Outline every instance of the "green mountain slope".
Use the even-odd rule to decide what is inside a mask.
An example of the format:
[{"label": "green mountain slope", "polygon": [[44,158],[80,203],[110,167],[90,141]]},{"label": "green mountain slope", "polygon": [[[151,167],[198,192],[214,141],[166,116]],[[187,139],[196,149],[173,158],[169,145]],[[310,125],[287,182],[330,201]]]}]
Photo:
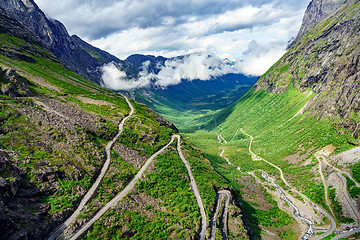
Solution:
[{"label": "green mountain slope", "polygon": [[[0,21],[2,32],[0,36],[0,188],[0,239],[46,239],[55,228],[66,220],[74,211],[87,191],[97,178],[106,158],[105,148],[118,132],[119,123],[130,113],[129,106],[123,97],[97,85],[64,68],[53,54],[43,49],[32,33],[15,20],[9,18],[5,12]],[[194,239],[200,226],[201,219],[195,197],[191,189],[188,174],[175,148],[175,143],[160,155],[130,193],[100,219],[88,233],[88,239],[94,236],[141,239]],[[178,131],[172,124],[144,105],[131,100],[131,104],[135,110],[134,114],[126,121],[122,132],[112,148],[110,166],[94,195],[85,206],[74,223],[70,225],[65,234],[70,235],[83,225],[103,206],[128,185],[148,158],[169,142],[171,136]],[[185,157],[189,163],[200,192],[208,219],[213,215],[217,190],[232,189],[227,180],[217,174],[199,150],[186,141],[182,141],[181,145]],[[231,204],[231,209],[235,214],[229,222],[233,227],[230,231],[235,236],[248,239],[242,224],[241,212],[237,205]]]},{"label": "green mountain slope", "polygon": [[162,116],[174,123],[181,131],[194,131],[207,123],[211,119],[214,113],[228,106],[237,100],[241,96],[245,94],[253,85],[257,79],[256,77],[245,76],[241,74],[227,74],[208,81],[197,80],[189,81],[185,80],[178,85],[170,86],[164,89],[144,89],[136,90],[131,93],[137,100],[144,103],[149,106]]},{"label": "green mountain slope", "polygon": [[[356,1],[349,1],[334,15],[328,18],[313,29],[290,49],[258,82],[255,89],[260,89],[269,91],[273,93],[281,93],[291,86],[300,91],[311,90],[317,95],[313,99],[304,110],[320,119],[326,119],[330,118],[334,123],[339,133],[345,133],[353,136],[357,139],[359,137],[360,125],[358,115],[360,108],[360,98],[359,94],[360,84],[359,76],[360,68],[359,59],[360,61],[360,30],[359,32],[360,20],[359,3]],[[360,141],[353,142],[358,145]]]},{"label": "green mountain slope", "polygon": [[[358,117],[360,106],[359,55],[360,1],[347,1],[337,12],[326,19],[304,36],[273,66],[259,80],[252,89],[235,103],[218,113],[207,125],[206,129],[186,135],[196,146],[203,150],[218,172],[232,181],[232,185],[242,194],[246,192],[239,183],[252,176],[261,177],[261,172],[266,171],[285,190],[287,195],[299,199],[303,198],[295,191],[299,191],[334,216],[337,230],[344,230],[347,223],[354,226],[358,220],[342,192],[341,180],[336,177],[336,170],[325,162],[329,155],[344,152],[359,145],[359,131],[360,121]],[[332,157],[329,164],[336,166],[354,176],[358,176],[358,165],[356,157],[346,162],[343,158]],[[329,229],[330,219],[322,217],[318,210],[311,209],[312,215],[308,214],[312,221],[316,222],[318,227],[322,226]],[[256,216],[261,228],[274,233],[274,229],[269,229],[264,220]],[[225,159],[218,155],[224,150],[224,155],[237,167],[228,166]],[[254,199],[249,199],[249,203],[257,210],[262,209]],[[280,171],[275,166],[281,168],[285,178],[290,187],[281,179]],[[250,138],[247,134],[253,136],[250,153],[249,148]],[[245,219],[245,224],[251,224],[252,218]],[[298,234],[302,237],[305,232],[304,227]],[[242,174],[236,173],[236,167],[241,169]],[[265,237],[266,233],[253,233]],[[352,197],[358,200],[358,195],[354,193]],[[265,188],[271,193],[271,188]],[[247,212],[245,207],[244,212],[246,217]],[[300,201],[298,206],[303,206]]]}]

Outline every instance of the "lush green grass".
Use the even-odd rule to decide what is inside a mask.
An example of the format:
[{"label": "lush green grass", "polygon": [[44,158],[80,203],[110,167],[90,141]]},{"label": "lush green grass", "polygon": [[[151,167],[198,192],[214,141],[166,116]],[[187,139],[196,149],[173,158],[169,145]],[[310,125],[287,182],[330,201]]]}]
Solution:
[{"label": "lush green grass", "polygon": [[349,193],[352,198],[355,198],[360,195],[360,188],[356,186],[355,182],[354,182],[345,174],[343,174],[347,181],[347,189]]},{"label": "lush green grass", "polygon": [[155,89],[144,92],[138,91],[133,93],[136,99],[146,104],[155,110],[164,117],[173,122],[182,131],[193,131],[198,129],[212,119],[212,115],[219,110],[231,104],[248,91],[253,85],[258,78],[246,76],[239,74],[229,74],[207,81],[202,81],[198,80],[190,81],[184,81],[180,84],[175,86],[169,86],[165,89]]},{"label": "lush green grass", "polygon": [[126,127],[123,132],[121,137],[118,141],[126,146],[139,151],[143,155],[149,157],[160,149],[169,142],[171,135],[176,131],[172,129],[165,125],[161,126],[159,121],[159,116],[154,112],[150,110],[146,106],[139,104],[134,103],[133,105],[135,109],[135,116],[129,119],[126,123]]},{"label": "lush green grass", "polygon": [[232,141],[225,145],[219,143],[215,133],[203,131],[198,131],[193,134],[185,134],[186,139],[190,139],[195,145],[204,151],[206,157],[212,164],[216,172],[223,176],[235,190],[237,193],[237,199],[236,200],[241,207],[248,229],[251,229],[252,235],[259,237],[261,233],[260,225],[270,227],[278,228],[290,225],[293,223],[291,217],[286,213],[280,210],[270,196],[265,193],[267,197],[266,200],[270,202],[274,206],[268,211],[266,211],[256,208],[256,204],[247,202],[240,196],[244,195],[241,189],[245,186],[239,184],[238,179],[247,175],[236,170],[236,167],[228,166],[226,160],[219,156],[222,149],[225,148],[226,150],[224,155],[229,158],[231,162],[237,166],[240,166],[242,172],[253,171],[259,169],[265,169],[270,172],[272,171],[277,172],[273,168],[263,162],[258,161],[254,162],[250,156],[248,150],[249,139],[245,135],[239,134]]},{"label": "lush green grass", "polygon": [[[314,180],[314,176],[311,170],[316,171],[316,161],[313,160],[309,165],[294,164],[281,160],[287,156],[299,152],[301,156],[309,149],[313,149],[312,153],[318,149],[331,144],[337,147],[338,152],[352,148],[347,142],[348,135],[340,135],[333,129],[330,121],[319,121],[309,113],[304,115],[300,114],[293,118],[313,95],[307,92],[302,93],[291,88],[289,88],[284,94],[271,94],[264,91],[250,92],[222,114],[229,115],[224,122],[219,126],[214,128],[212,132],[219,132],[222,128],[222,135],[229,140],[234,134],[237,129],[242,128],[248,133],[254,136],[254,141],[251,149],[258,155],[267,160],[272,162],[280,167],[284,170],[286,178],[296,187],[303,191],[314,200],[319,203],[323,203],[323,201],[319,202],[324,197],[320,194],[323,190],[318,191],[313,188],[317,185],[321,186]],[[235,138],[231,143],[229,149],[234,144],[238,149],[229,150],[229,156],[241,158],[242,153],[246,152],[243,141],[239,139],[239,144]],[[222,115],[215,117],[221,121]],[[231,109],[231,114],[225,113]],[[312,197],[313,192],[319,192]],[[297,180],[302,178],[302,182]],[[269,166],[264,169],[268,170]]]},{"label": "lush green grass", "polygon": [[86,174],[83,179],[80,181],[75,181],[70,179],[62,180],[58,179],[59,184],[60,182],[59,190],[54,193],[54,195],[44,198],[42,201],[50,204],[50,210],[52,213],[59,212],[63,211],[71,207],[74,203],[75,202],[79,202],[81,198],[78,194],[75,194],[73,190],[78,186],[80,186],[85,189],[87,189],[90,185],[90,177]]},{"label": "lush green grass", "polygon": [[[339,135],[333,128],[330,120],[319,121],[309,113],[295,115],[314,95],[309,92],[299,92],[290,87],[284,94],[271,94],[265,91],[249,92],[235,103],[227,108],[217,113],[211,122],[207,126],[207,130],[201,130],[184,135],[193,143],[202,150],[213,165],[216,171],[223,175],[236,190],[240,191],[241,187],[235,180],[241,174],[233,167],[227,166],[226,161],[219,156],[221,150],[225,149],[224,155],[229,158],[232,163],[240,167],[243,172],[253,171],[259,169],[264,170],[278,179],[278,184],[285,186],[279,179],[279,171],[263,161],[253,161],[248,150],[250,138],[240,132],[240,128],[255,137],[251,149],[259,156],[275,164],[283,169],[285,177],[290,184],[302,192],[315,202],[325,207],[324,188],[318,174],[318,163],[313,155],[317,150],[330,144],[337,147],[336,151],[339,152],[352,148],[346,141],[349,136]],[[245,214],[251,216],[247,221],[254,226],[267,223],[257,214],[255,209],[241,207]],[[304,160],[299,160],[292,163],[282,160],[287,156],[295,153],[304,156]],[[221,133],[228,143],[219,143],[216,134]]]},{"label": "lush green grass", "polygon": [[176,208],[177,214],[182,215],[182,213],[187,213],[187,217],[191,221],[197,224],[200,223],[200,215],[194,194],[190,190],[190,183],[186,177],[187,171],[185,167],[174,148],[171,152],[167,152],[157,157],[157,160],[155,164],[157,172],[148,173],[145,180],[141,181],[137,186],[140,192],[144,191],[149,195],[155,198],[160,198],[163,202],[165,207],[170,208]]},{"label": "lush green grass", "polygon": [[360,162],[359,162],[357,163],[356,163],[353,165],[351,171],[352,169],[354,179],[359,182],[360,180]]},{"label": "lush green grass", "polygon": [[[156,169],[146,174],[145,178],[141,179],[138,183],[136,187],[140,193],[144,193],[161,203],[162,209],[166,209],[166,211],[155,208],[149,204],[145,207],[146,212],[150,212],[153,217],[149,217],[140,213],[127,210],[110,211],[99,221],[94,226],[91,231],[87,234],[86,238],[92,239],[96,236],[118,238],[125,238],[124,233],[120,228],[126,225],[128,234],[134,239],[167,239],[170,235],[175,234],[180,238],[188,238],[194,235],[199,226],[200,220],[200,215],[195,197],[190,188],[190,183],[187,176],[187,170],[178,155],[176,149],[176,143],[172,143],[174,144],[164,153],[158,156],[154,164]],[[119,221],[115,222],[105,230],[102,223],[105,218],[116,219],[120,216],[124,219],[128,219],[128,221]],[[127,201],[131,201],[128,197]]]}]

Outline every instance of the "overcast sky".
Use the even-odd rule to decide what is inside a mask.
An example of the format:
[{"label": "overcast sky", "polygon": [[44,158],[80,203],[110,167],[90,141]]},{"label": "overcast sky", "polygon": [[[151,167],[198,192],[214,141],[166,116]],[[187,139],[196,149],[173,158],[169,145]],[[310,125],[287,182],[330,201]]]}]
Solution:
[{"label": "overcast sky", "polygon": [[261,75],[284,54],[289,40],[296,35],[300,27],[304,12],[310,0],[186,0],[64,0],[60,1],[34,0],[49,17],[61,21],[67,28],[70,34],[75,34],[97,47],[101,48],[122,59],[134,53],[158,55],[169,57],[198,52],[210,53],[221,58],[228,58],[232,60],[243,60],[244,65],[243,72],[254,75]]}]

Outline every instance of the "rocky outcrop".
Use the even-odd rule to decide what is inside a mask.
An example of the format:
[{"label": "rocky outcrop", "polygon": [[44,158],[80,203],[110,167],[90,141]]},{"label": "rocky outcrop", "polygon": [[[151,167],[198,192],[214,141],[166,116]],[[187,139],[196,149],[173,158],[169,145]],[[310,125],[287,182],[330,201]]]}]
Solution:
[{"label": "rocky outcrop", "polygon": [[[0,177],[0,239],[43,239],[46,237],[45,233],[47,232],[50,224],[47,213],[49,208],[49,204],[41,202],[40,200],[50,193],[47,192],[55,191],[54,185],[50,188],[41,190],[27,180],[28,176],[22,167],[19,167],[6,151],[0,149],[0,172],[2,173]],[[55,174],[55,173],[48,171],[43,174]]]},{"label": "rocky outcrop", "polygon": [[297,36],[290,46],[294,45],[297,41],[306,34],[313,28],[318,24],[336,12],[347,0],[312,0],[306,10],[300,30]]},{"label": "rocky outcrop", "polygon": [[19,76],[15,70],[11,69],[7,69],[1,70],[1,68],[0,67],[1,90],[1,94],[11,97],[28,97],[32,95],[31,91],[29,89],[29,82],[25,79]]},{"label": "rocky outcrop", "polygon": [[[308,35],[304,36],[260,79],[256,85],[256,90],[263,89],[275,93],[281,93],[291,86],[302,91],[308,90],[312,90],[316,95],[307,106],[306,110],[320,119],[332,119],[339,133],[347,133],[353,136],[354,138],[359,139],[360,124],[360,118],[359,114],[360,106],[360,35],[359,29],[360,25],[360,6],[358,0],[348,0],[344,6],[331,16],[312,29]],[[360,144],[360,140],[352,144]]]}]

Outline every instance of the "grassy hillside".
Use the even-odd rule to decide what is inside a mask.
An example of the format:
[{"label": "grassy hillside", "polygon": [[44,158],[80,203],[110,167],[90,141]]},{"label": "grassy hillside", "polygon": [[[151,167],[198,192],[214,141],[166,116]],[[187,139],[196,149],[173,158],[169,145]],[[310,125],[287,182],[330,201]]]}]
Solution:
[{"label": "grassy hillside", "polygon": [[174,123],[177,127],[183,131],[193,131],[200,128],[211,120],[214,113],[230,105],[247,92],[253,86],[257,79],[256,77],[245,76],[241,74],[229,74],[207,81],[196,80],[190,81],[186,81],[174,86],[169,86],[164,89],[135,90],[132,94],[138,100],[148,105],[162,116]]},{"label": "grassy hillside", "polygon": [[[1,50],[0,59],[1,74],[0,127],[0,174],[3,208],[1,233],[0,238],[18,238],[22,236],[35,239],[45,239],[55,227],[69,217],[98,175],[103,164],[105,155],[105,146],[118,133],[118,124],[130,111],[124,98],[83,78],[63,67],[52,54],[37,45],[2,33],[0,39]],[[132,236],[136,239],[171,238],[175,239],[194,238],[200,223],[198,206],[194,204],[195,198],[190,189],[186,170],[173,147],[168,152],[161,155],[135,190],[119,203],[117,208],[107,213],[102,219],[107,224],[97,223],[87,236],[108,236],[114,234],[120,237]],[[131,100],[136,114],[127,121],[123,132],[111,151],[112,155],[111,165],[93,199],[89,202],[80,216],[77,223],[71,226],[68,232],[75,230],[128,184],[148,157],[170,141],[170,136],[176,132],[176,128],[169,122],[144,105]],[[191,165],[205,205],[207,215],[211,217],[214,206],[216,191],[223,188],[231,188],[226,180],[216,173],[201,152],[186,141],[182,142],[184,154]],[[239,225],[237,229],[243,229],[240,217],[236,220]]]},{"label": "grassy hillside", "polygon": [[[315,94],[313,99],[306,108],[307,112],[320,119],[331,119],[339,134],[345,134],[352,135],[355,139],[359,139],[360,126],[359,122],[358,113],[360,106],[360,96],[359,92],[360,86],[359,62],[360,44],[360,34],[359,30],[360,22],[360,5],[358,1],[352,0],[348,0],[337,12],[319,24],[297,42],[267,73],[263,75],[256,85],[256,90],[265,90],[274,93],[281,93],[292,87],[303,92],[311,89]],[[359,140],[356,140],[352,143],[359,145]]]},{"label": "grassy hillside", "polygon": [[[356,218],[344,211],[347,203],[340,200],[339,195],[335,195],[335,190],[331,184],[334,184],[334,170],[328,167],[323,167],[325,182],[322,181],[320,173],[319,160],[316,155],[320,150],[329,152],[327,154],[336,154],[353,148],[359,143],[359,119],[356,117],[359,108],[358,29],[359,28],[359,2],[349,1],[333,16],[321,23],[296,43],[269,71],[262,76],[253,89],[242,97],[238,101],[214,115],[212,119],[208,121],[204,129],[185,136],[203,151],[216,170],[231,182],[232,185],[243,197],[245,187],[238,183],[245,182],[245,179],[256,176],[261,179],[261,171],[265,171],[296,199],[302,199],[281,181],[279,170],[264,161],[255,161],[249,152],[250,137],[242,133],[241,129],[254,137],[251,149],[255,154],[281,168],[283,171],[285,180],[294,188],[328,211],[331,211],[330,207],[334,209],[338,229],[343,229],[343,223],[356,222]],[[339,163],[338,167],[348,171],[357,177],[359,163],[355,161],[342,165]],[[266,229],[265,222],[255,214],[243,220],[250,225],[256,218],[261,228]],[[224,156],[240,168],[242,173],[236,170],[236,167],[227,166],[226,160],[218,155],[224,150]],[[318,212],[314,212],[317,224],[322,225],[327,223],[328,219],[322,219]],[[251,199],[248,202],[255,212],[261,208]],[[356,190],[351,190],[353,199],[359,199]],[[329,195],[325,196],[325,186],[329,186]],[[227,143],[216,135],[220,133]],[[331,203],[330,206],[326,203],[326,196]],[[246,207],[242,209],[247,213],[249,212]],[[338,188],[336,194],[341,194]],[[272,189],[265,187],[269,192]]]},{"label": "grassy hillside", "polygon": [[[248,173],[259,174],[259,170],[267,172],[276,179],[278,184],[284,188],[288,189],[280,179],[279,171],[272,166],[262,161],[254,161],[248,151],[250,139],[239,130],[242,129],[254,137],[254,141],[252,145],[252,152],[278,166],[283,170],[285,179],[296,189],[303,193],[313,201],[327,209],[324,194],[324,187],[318,172],[318,160],[313,155],[322,148],[331,144],[336,147],[335,152],[341,152],[354,147],[347,142],[355,140],[350,135],[340,135],[333,129],[331,120],[319,121],[310,114],[300,113],[302,109],[314,96],[310,91],[300,92],[292,88],[281,94],[272,94],[266,91],[250,91],[236,103],[217,115],[217,122],[221,122],[221,118],[226,120],[216,127],[213,120],[211,130],[201,130],[194,133],[189,133],[185,136],[204,152],[206,157],[213,165],[216,171],[225,177],[239,194],[239,204],[243,204],[244,220],[245,224],[250,225],[255,222],[262,229],[278,232],[287,236],[296,236],[296,227],[290,225],[287,231],[282,225],[271,229],[262,217],[257,212],[263,210],[259,205],[258,199],[261,195],[257,193],[255,199],[247,198],[248,192],[244,190],[244,185],[254,189],[258,183],[245,180],[254,178]],[[228,166],[223,158],[218,155],[225,149],[225,155],[230,161],[241,169],[242,174],[234,167]],[[228,143],[219,143],[217,136],[219,132]],[[260,236],[261,232],[254,231],[254,236]],[[302,199],[296,194],[292,194],[295,198]],[[244,201],[247,202],[248,207],[244,207]],[[325,220],[320,224],[326,224]],[[292,216],[290,211],[288,216]],[[278,202],[275,206],[282,203]]]}]

